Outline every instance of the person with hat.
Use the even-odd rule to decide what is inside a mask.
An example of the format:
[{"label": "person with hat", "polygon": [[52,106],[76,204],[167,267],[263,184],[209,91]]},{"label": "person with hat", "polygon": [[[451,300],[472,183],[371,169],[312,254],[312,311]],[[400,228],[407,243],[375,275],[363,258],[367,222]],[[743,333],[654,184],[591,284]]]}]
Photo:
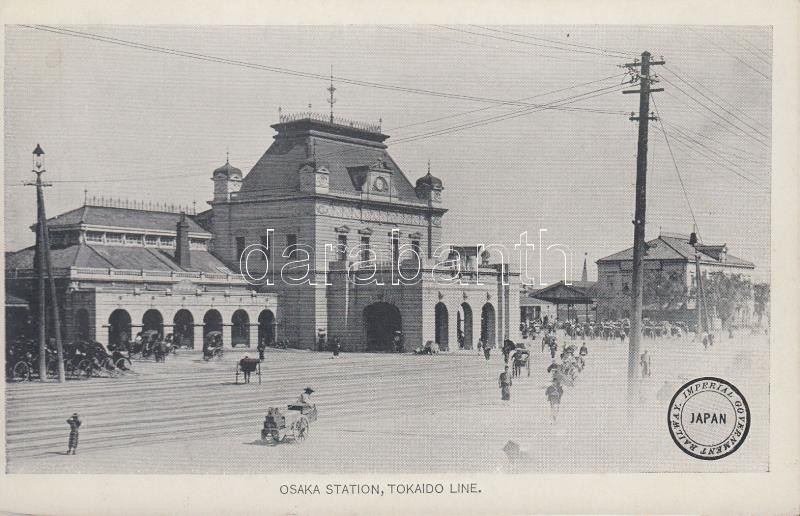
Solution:
[{"label": "person with hat", "polygon": [[308,407],[310,409],[315,407],[311,399],[311,395],[314,391],[311,387],[306,387],[303,392],[300,396],[298,400],[298,404]]},{"label": "person with hat", "polygon": [[73,413],[73,415],[66,421],[70,427],[70,431],[68,443],[68,449],[67,454],[71,453],[75,456],[78,445],[79,431],[79,427],[81,426],[81,422],[77,413]]}]

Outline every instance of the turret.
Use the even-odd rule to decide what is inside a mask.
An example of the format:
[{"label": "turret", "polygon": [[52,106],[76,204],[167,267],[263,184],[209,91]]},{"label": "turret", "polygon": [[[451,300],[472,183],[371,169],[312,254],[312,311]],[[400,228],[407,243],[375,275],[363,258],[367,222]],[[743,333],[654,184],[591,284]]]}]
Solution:
[{"label": "turret", "polygon": [[226,158],[226,163],[222,166],[218,168],[213,172],[212,179],[214,182],[214,202],[225,202],[230,200],[232,194],[238,192],[241,187],[242,181],[242,174],[241,170],[231,165]]}]

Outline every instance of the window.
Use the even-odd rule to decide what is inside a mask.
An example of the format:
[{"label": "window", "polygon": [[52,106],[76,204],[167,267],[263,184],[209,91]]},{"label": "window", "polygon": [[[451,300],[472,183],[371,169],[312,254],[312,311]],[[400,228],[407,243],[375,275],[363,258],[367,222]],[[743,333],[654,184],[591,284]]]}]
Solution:
[{"label": "window", "polygon": [[260,238],[263,249],[266,255],[266,259],[271,260],[272,235],[271,233],[267,235],[262,235]]},{"label": "window", "polygon": [[148,246],[157,246],[158,244],[158,237],[154,235],[146,235],[145,238],[145,245]]},{"label": "window", "polygon": [[337,237],[337,257],[338,261],[346,261],[347,257],[347,235],[343,234],[339,234]]},{"label": "window", "polygon": [[240,236],[235,238],[236,253],[235,257],[237,261],[240,261],[245,249],[245,236]]},{"label": "window", "polygon": [[120,233],[106,233],[106,242],[109,243],[122,243],[123,239],[123,235]]},{"label": "window", "polygon": [[142,245],[143,237],[142,235],[127,235],[125,236],[126,244],[129,245],[140,246]]},{"label": "window", "polygon": [[86,240],[89,242],[103,242],[103,234],[102,232],[98,232],[88,231],[86,234]]},{"label": "window", "polygon": [[160,241],[160,245],[163,247],[174,248],[176,244],[175,243],[175,237],[161,237]]},{"label": "window", "polygon": [[297,236],[294,234],[288,234],[286,238],[286,253],[290,260],[297,260]]},{"label": "window", "polygon": [[207,248],[205,240],[197,239],[190,239],[190,249],[203,250]]},{"label": "window", "polygon": [[392,243],[392,261],[393,267],[397,263],[399,255],[399,236],[395,233],[391,237]]},{"label": "window", "polygon": [[361,236],[361,261],[366,261],[370,260],[370,237],[366,236]]},{"label": "window", "polygon": [[[412,240],[411,242],[411,246],[413,250],[420,259],[422,258],[420,248],[420,241],[418,240]],[[411,259],[415,259],[417,258],[413,258]]]}]

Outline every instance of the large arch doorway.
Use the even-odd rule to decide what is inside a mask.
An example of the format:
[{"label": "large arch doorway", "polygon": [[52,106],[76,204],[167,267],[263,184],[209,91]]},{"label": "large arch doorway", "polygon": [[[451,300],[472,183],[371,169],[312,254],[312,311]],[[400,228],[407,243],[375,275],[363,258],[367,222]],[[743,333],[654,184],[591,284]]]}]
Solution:
[{"label": "large arch doorway", "polygon": [[449,330],[448,311],[444,303],[440,302],[435,305],[435,340],[441,350],[449,350]]},{"label": "large arch doorway", "polygon": [[365,337],[368,351],[394,351],[393,346],[393,338],[396,331],[402,331],[402,319],[401,314],[398,308],[390,303],[380,302],[369,305],[364,309],[363,314]]},{"label": "large arch doorway", "polygon": [[113,311],[109,317],[109,344],[116,346],[131,339],[131,318],[128,312],[123,309],[118,309]]},{"label": "large arch doorway", "polygon": [[496,347],[496,322],[495,309],[489,302],[483,305],[481,313],[481,338],[487,347]]},{"label": "large arch doorway", "polygon": [[234,312],[232,318],[231,345],[233,346],[242,345],[248,347],[250,346],[250,333],[249,314],[244,310],[241,309]]},{"label": "large arch doorway", "polygon": [[153,330],[158,331],[159,335],[164,336],[164,332],[163,317],[159,311],[151,308],[144,313],[142,321],[142,331],[146,331]]},{"label": "large arch doorway", "polygon": [[258,343],[264,342],[268,345],[271,345],[275,343],[275,318],[273,312],[269,310],[264,310],[259,314],[258,323]]},{"label": "large arch doorway", "polygon": [[82,308],[75,311],[75,340],[88,341],[89,337],[90,329],[89,314],[87,309]]},{"label": "large arch doorway", "polygon": [[472,310],[469,304],[465,302],[462,304],[458,313],[458,327],[459,347],[462,349],[473,349],[473,321]]},{"label": "large arch doorway", "polygon": [[175,344],[180,347],[194,348],[194,321],[192,313],[188,310],[182,309],[175,314],[173,321],[173,336]]},{"label": "large arch doorway", "polygon": [[206,312],[203,322],[204,322],[203,334],[204,338],[209,332],[216,331],[222,332],[223,327],[223,323],[221,314],[215,309],[211,309]]}]

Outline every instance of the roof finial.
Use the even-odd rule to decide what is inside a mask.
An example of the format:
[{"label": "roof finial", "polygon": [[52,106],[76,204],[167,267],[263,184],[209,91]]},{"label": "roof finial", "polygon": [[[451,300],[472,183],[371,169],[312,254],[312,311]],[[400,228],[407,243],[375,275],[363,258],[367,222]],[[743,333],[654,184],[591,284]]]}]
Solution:
[{"label": "roof finial", "polygon": [[88,191],[87,189],[84,189],[84,206],[86,206],[87,205]]},{"label": "roof finial", "polygon": [[427,166],[427,172],[429,176],[431,172],[431,164],[430,159],[428,159]]},{"label": "roof finial", "polygon": [[330,81],[330,85],[327,89],[330,94],[329,98],[327,101],[330,105],[330,123],[334,123],[334,115],[333,106],[336,101],[334,97],[334,93],[336,89],[333,84],[333,67],[331,64]]},{"label": "roof finial", "polygon": [[226,147],[226,164],[229,164],[229,149],[230,148]]}]

